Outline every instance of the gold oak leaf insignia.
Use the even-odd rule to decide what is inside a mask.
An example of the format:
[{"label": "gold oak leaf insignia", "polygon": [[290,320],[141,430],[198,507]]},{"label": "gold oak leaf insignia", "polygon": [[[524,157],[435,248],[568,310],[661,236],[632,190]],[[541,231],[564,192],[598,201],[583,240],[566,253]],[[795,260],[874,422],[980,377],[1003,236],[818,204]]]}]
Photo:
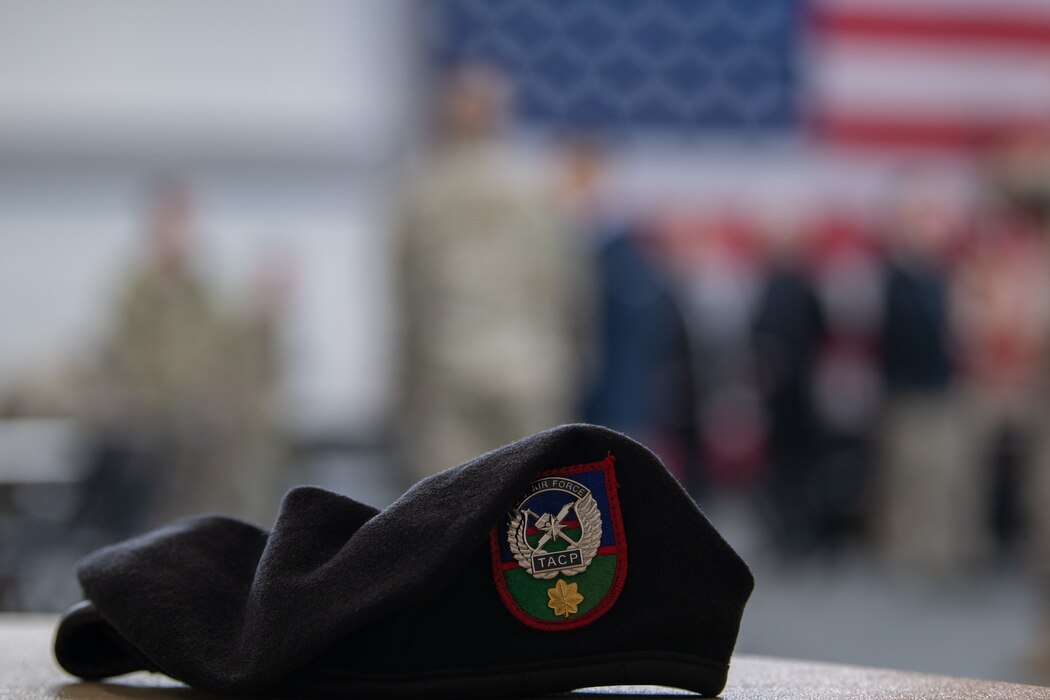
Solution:
[{"label": "gold oak leaf insignia", "polygon": [[578,592],[578,584],[574,582],[567,585],[563,579],[559,579],[554,587],[550,588],[547,592],[549,598],[548,607],[554,610],[555,615],[567,617],[571,614],[577,613],[579,604],[584,600],[584,596]]}]

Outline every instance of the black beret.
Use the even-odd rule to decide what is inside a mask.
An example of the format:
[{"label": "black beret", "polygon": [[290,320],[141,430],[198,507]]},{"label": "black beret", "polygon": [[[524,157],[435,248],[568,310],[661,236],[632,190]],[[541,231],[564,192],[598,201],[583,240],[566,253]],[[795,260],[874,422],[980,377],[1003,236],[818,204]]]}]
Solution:
[{"label": "black beret", "polygon": [[192,518],[91,553],[75,569],[87,599],[62,617],[55,637],[55,655],[62,668],[91,680],[138,670],[159,671],[185,683],[215,692],[377,697],[495,697],[557,692],[595,685],[657,684],[714,695],[723,689],[743,609],[754,585],[750,571],[651,452],[622,434],[589,425],[566,425],[523,439],[420,482],[384,511],[317,488],[301,487],[288,492],[271,533],[237,520],[213,516]]}]

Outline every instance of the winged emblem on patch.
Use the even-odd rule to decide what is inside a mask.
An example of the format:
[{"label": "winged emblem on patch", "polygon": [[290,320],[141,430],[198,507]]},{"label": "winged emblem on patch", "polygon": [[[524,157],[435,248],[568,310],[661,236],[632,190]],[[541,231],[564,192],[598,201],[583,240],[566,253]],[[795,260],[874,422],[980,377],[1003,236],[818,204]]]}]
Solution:
[{"label": "winged emblem on patch", "polygon": [[550,580],[560,575],[573,576],[585,571],[599,550],[602,534],[602,518],[596,501],[589,490],[577,481],[565,478],[540,479],[533,483],[529,494],[510,514],[507,530],[507,540],[510,551],[522,569],[536,579]]}]

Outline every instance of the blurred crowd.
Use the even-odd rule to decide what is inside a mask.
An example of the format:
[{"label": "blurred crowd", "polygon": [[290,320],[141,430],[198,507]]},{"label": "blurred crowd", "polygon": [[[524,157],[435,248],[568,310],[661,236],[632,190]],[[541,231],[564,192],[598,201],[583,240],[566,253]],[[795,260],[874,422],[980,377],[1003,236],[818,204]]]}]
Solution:
[{"label": "blurred crowd", "polygon": [[[827,205],[631,209],[607,186],[611,146],[593,134],[562,134],[541,166],[521,162],[505,135],[512,95],[497,73],[477,65],[449,74],[436,106],[430,143],[406,176],[392,231],[398,358],[387,478],[398,488],[521,437],[563,422],[581,419],[627,433],[653,449],[701,506],[728,494],[746,498],[764,526],[770,551],[786,561],[866,547],[895,568],[941,580],[1005,565],[1024,565],[1049,581],[1050,519],[1041,506],[1050,489],[1050,413],[1044,399],[1050,366],[1050,138],[1042,131],[1015,135],[987,153],[979,186],[962,192],[919,167],[901,171],[896,190],[877,213]],[[72,369],[21,385],[0,400],[3,418],[71,417],[83,432],[84,487],[64,524],[96,535],[78,545],[82,550],[194,512],[219,511],[269,524],[284,489],[301,477],[282,407],[281,328],[292,280],[280,264],[261,266],[249,303],[231,306],[218,296],[197,257],[192,192],[173,181],[155,189],[138,255],[119,287],[100,343],[80,353]],[[46,534],[25,504],[5,502],[4,527],[24,563]],[[1,605],[30,605],[10,591],[12,572],[0,578]]]},{"label": "blurred crowd", "polygon": [[506,97],[497,76],[476,67],[453,78],[446,93],[435,150],[413,179],[401,218],[402,400],[408,465],[413,475],[422,476],[562,420],[581,419],[628,433],[653,448],[700,503],[727,491],[753,494],[774,551],[790,558],[868,543],[899,569],[944,578],[1031,557],[1047,528],[1038,505],[1050,465],[1041,389],[1050,371],[1050,246],[1050,153],[1040,133],[1016,135],[988,152],[979,186],[963,190],[930,170],[903,168],[883,210],[872,213],[825,206],[632,212],[617,204],[605,183],[606,150],[600,140],[577,134],[561,139],[545,177],[529,179],[500,144]]},{"label": "blurred crowd", "polygon": [[423,476],[561,420],[574,417],[625,432],[652,448],[702,506],[728,493],[745,494],[764,527],[768,549],[780,561],[794,565],[808,557],[868,550],[891,571],[939,584],[966,581],[976,574],[1015,566],[1033,574],[1046,607],[1045,640],[1036,644],[1035,667],[1050,667],[1050,520],[1044,506],[1050,487],[1050,412],[1043,396],[1050,373],[1050,139],[1043,133],[1013,135],[988,151],[976,185],[965,190],[920,167],[902,169],[883,210],[862,212],[827,205],[801,208],[752,206],[722,211],[624,211],[603,183],[605,155],[601,142],[577,134],[561,140],[553,167],[540,182],[518,178],[516,164],[499,146],[503,94],[494,75],[469,70],[451,82],[437,146],[404,205],[401,254],[404,442],[412,475]]}]

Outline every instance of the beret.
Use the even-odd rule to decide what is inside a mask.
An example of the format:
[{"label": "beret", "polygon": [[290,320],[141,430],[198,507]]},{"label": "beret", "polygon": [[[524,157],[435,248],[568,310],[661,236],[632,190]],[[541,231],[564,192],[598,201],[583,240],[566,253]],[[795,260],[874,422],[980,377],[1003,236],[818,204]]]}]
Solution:
[{"label": "beret", "polygon": [[76,573],[87,600],[71,609],[59,622],[53,647],[58,664],[75,676],[95,680],[138,670],[158,671],[190,685],[218,693],[397,698],[421,694],[441,698],[520,696],[604,685],[657,684],[715,695],[723,689],[744,606],[754,586],[751,572],[652,453],[628,437],[600,427],[574,423],[538,433],[421,481],[383,511],[321,489],[301,486],[287,493],[272,531],[219,515],[190,518],[89,554],[77,564]]}]

